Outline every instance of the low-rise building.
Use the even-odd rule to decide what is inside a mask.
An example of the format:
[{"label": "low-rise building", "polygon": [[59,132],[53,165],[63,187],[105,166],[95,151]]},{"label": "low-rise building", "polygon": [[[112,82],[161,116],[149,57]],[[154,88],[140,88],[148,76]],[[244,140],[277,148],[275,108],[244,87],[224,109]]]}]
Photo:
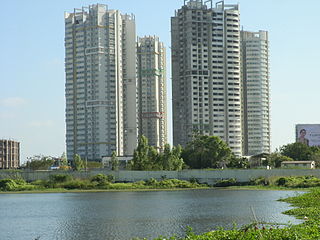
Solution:
[{"label": "low-rise building", "polygon": [[20,165],[20,142],[15,141],[11,140],[0,139],[0,169],[14,169],[19,167]]},{"label": "low-rise building", "polygon": [[284,161],[281,163],[281,167],[284,168],[300,168],[315,169],[315,161]]}]

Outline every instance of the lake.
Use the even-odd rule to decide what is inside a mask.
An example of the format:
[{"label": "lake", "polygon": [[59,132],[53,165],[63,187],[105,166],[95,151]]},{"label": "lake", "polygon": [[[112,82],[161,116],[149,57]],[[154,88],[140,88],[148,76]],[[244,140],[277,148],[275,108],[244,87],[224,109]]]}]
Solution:
[{"label": "lake", "polygon": [[179,236],[183,235],[187,226],[191,227],[198,233],[210,231],[220,226],[227,228],[232,228],[233,224],[243,225],[254,221],[252,209],[259,221],[296,224],[301,222],[292,217],[280,213],[291,208],[289,204],[275,200],[295,195],[299,192],[291,191],[228,190],[218,189],[203,190],[159,191],[133,192],[68,193],[24,194],[0,194],[0,239],[7,240],[35,240],[38,236],[40,240],[108,240],[117,239],[122,240],[140,237],[154,238],[160,235],[169,236],[175,234]]}]

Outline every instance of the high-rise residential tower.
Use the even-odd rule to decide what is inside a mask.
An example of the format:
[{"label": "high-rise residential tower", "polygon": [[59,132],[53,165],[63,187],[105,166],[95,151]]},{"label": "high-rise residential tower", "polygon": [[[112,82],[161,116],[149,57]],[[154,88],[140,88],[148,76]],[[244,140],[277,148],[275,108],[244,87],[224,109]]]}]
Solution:
[{"label": "high-rise residential tower", "polygon": [[166,94],[166,63],[165,48],[162,42],[160,42],[158,37],[152,36],[145,36],[147,37],[138,38],[137,46],[138,62],[138,66],[139,112],[139,134],[147,137],[149,141],[149,144],[154,146],[158,149],[161,150],[167,142],[167,117]]},{"label": "high-rise residential tower", "polygon": [[189,0],[179,9],[171,20],[172,52],[173,131],[173,143],[184,145],[191,140],[194,133],[218,136],[227,143],[236,155],[242,155],[241,111],[240,66],[240,39],[239,10],[238,5],[228,5],[221,1],[214,5],[212,1]]},{"label": "high-rise residential tower", "polygon": [[264,31],[255,32],[241,31],[241,64],[242,86],[243,121],[243,155],[256,155],[262,153],[270,153],[270,112],[269,83],[269,53],[268,32]]},{"label": "high-rise residential tower", "polygon": [[0,169],[14,169],[19,167],[20,165],[20,142],[14,141],[12,140],[0,139]]},{"label": "high-rise residential tower", "polygon": [[132,155],[137,143],[137,92],[136,69],[136,47],[135,20],[133,15],[123,15],[117,10],[109,10],[106,5],[98,4],[76,9],[71,13],[65,13],[65,60],[66,82],[65,88],[66,100],[66,134],[67,156],[71,161],[76,153],[89,160],[100,160],[104,156],[110,156],[114,150],[118,156]]}]

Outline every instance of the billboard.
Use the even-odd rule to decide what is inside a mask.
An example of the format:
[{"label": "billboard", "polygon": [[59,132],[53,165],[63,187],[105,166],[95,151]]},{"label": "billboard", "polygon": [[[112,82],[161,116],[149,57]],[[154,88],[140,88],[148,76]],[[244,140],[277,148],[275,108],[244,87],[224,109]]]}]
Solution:
[{"label": "billboard", "polygon": [[305,144],[309,146],[320,146],[320,124],[297,124],[296,127],[296,142],[300,142]]}]

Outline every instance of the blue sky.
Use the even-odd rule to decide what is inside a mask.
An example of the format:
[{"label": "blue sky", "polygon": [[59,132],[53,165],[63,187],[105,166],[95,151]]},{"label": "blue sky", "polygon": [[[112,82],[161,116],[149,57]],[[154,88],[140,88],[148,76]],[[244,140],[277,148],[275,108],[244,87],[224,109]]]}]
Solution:
[{"label": "blue sky", "polygon": [[[64,12],[99,2],[98,1],[64,0],[47,1],[39,0],[26,1],[22,0],[3,0],[2,5],[0,27],[2,31],[0,42],[0,81],[1,85],[0,106],[0,138],[10,138],[21,142],[21,161],[25,161],[27,157],[37,154],[60,156],[65,150],[65,130],[64,113],[65,109],[64,90]],[[318,71],[320,67],[320,36],[319,19],[320,0],[309,0],[303,3],[297,0],[240,0],[241,24],[245,30],[252,31],[265,30],[269,31],[270,49],[271,127],[272,149],[294,141],[294,126],[298,123],[320,123],[320,113],[319,109],[320,97],[320,79]],[[174,15],[174,11],[182,6],[184,0],[109,0],[100,2],[108,5],[110,9],[118,9],[123,13],[132,13],[136,15],[137,35],[157,35],[166,44],[168,59],[168,93],[171,94],[170,65],[170,17]],[[169,111],[169,128],[171,136],[171,115]],[[171,110],[171,97],[168,97],[169,110]],[[225,3],[237,3],[237,1],[226,0]]]}]

